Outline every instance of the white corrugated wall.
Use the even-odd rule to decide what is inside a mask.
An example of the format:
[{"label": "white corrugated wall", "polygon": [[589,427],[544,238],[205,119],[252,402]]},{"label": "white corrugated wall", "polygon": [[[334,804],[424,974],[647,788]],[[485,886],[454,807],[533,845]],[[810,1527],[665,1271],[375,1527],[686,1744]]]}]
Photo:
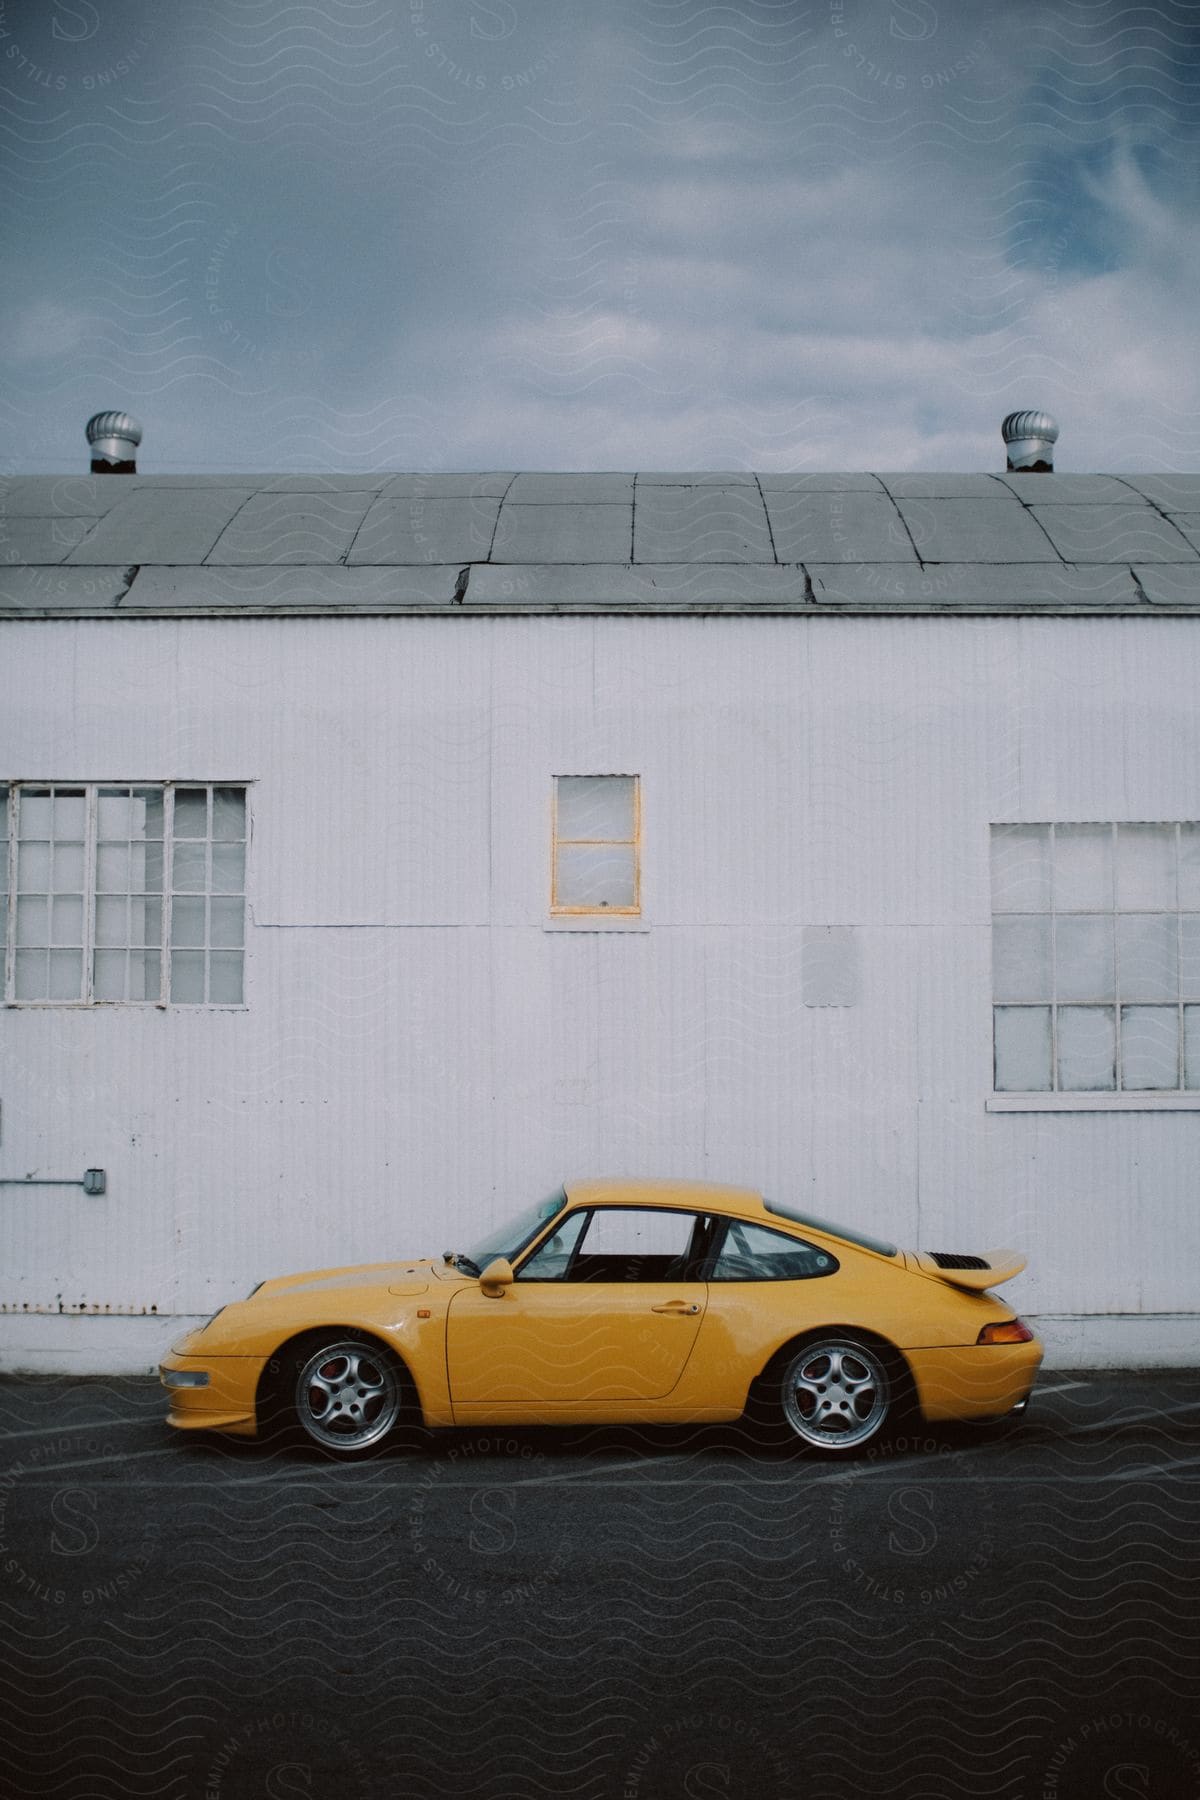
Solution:
[{"label": "white corrugated wall", "polygon": [[[1200,818],[1200,631],[1186,618],[456,618],[12,622],[0,641],[0,779],[252,782],[246,1010],[10,1008],[0,1012],[0,1174],[109,1172],[104,1200],[70,1189],[0,1187],[0,1325],[9,1365],[150,1363],[174,1329],[141,1313],[196,1315],[289,1268],[437,1251],[574,1173],[672,1173],[748,1182],[923,1246],[969,1250],[1014,1241],[1031,1256],[1014,1296],[1043,1326],[1059,1361],[1177,1358],[1193,1335],[1200,1236],[1195,1199],[1198,1113],[991,1114],[989,822]],[[637,772],[643,784],[645,931],[547,931],[551,775]],[[818,1007],[822,926],[852,929],[836,951],[854,1003]]]}]

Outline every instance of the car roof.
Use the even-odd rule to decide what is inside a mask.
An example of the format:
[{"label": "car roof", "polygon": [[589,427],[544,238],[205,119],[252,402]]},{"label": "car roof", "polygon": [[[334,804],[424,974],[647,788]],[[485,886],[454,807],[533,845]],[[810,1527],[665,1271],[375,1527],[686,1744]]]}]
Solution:
[{"label": "car roof", "polygon": [[665,1178],[602,1178],[567,1181],[564,1185],[569,1202],[576,1205],[603,1206],[615,1205],[716,1210],[758,1219],[767,1216],[762,1195],[757,1189],[729,1184]]}]

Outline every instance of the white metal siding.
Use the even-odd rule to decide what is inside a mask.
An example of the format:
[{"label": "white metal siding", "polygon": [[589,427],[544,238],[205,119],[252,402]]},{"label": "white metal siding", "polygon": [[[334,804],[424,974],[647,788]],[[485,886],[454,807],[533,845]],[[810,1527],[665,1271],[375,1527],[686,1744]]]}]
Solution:
[{"label": "white metal siding", "polygon": [[[289,1268],[438,1250],[573,1173],[674,1173],[748,1182],[920,1245],[971,1251],[1009,1240],[1030,1254],[1019,1303],[1033,1314],[1194,1312],[1200,1114],[990,1114],[990,821],[1200,818],[1200,631],[1187,619],[728,617],[30,621],[5,627],[0,665],[0,779],[246,780],[252,784],[246,1011],[14,1008],[0,1012],[0,1174],[74,1177],[104,1165],[110,1191],[0,1188],[0,1302],[195,1314]],[[548,931],[551,776],[609,772],[643,778],[645,931]],[[804,927],[854,927],[858,1003],[806,1005]]]}]

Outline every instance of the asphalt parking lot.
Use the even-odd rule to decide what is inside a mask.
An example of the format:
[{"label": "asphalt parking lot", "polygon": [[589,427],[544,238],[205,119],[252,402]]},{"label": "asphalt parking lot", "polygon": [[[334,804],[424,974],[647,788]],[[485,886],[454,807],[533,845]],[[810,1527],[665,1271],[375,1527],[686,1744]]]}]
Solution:
[{"label": "asphalt parking lot", "polygon": [[1200,1371],[1146,1375],[1047,1375],[1020,1425],[987,1432],[918,1430],[851,1464],[832,1464],[755,1445],[738,1430],[461,1432],[348,1468],[226,1439],[182,1439],[165,1429],[163,1393],[153,1381],[0,1380],[0,1594],[4,1795],[205,1800],[298,1796],[408,1800],[576,1795],[596,1800],[800,1800],[934,1800],[1200,1796]]}]

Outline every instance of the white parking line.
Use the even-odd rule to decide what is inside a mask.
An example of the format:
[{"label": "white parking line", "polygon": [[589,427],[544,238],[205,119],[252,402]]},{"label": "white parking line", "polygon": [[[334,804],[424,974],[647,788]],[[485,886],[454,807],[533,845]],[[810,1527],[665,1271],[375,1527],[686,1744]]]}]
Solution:
[{"label": "white parking line", "polygon": [[22,1441],[26,1438],[57,1435],[65,1437],[87,1433],[93,1435],[135,1425],[158,1424],[162,1416],[157,1413],[145,1420],[126,1418],[101,1422],[89,1421],[32,1428],[17,1432],[5,1432],[0,1429],[0,1450],[5,1444]]},{"label": "white parking line", "polygon": [[1165,1468],[1172,1472],[1200,1467],[1200,1456],[1179,1460],[1168,1465],[1146,1465],[1121,1472],[1112,1479],[1136,1479],[1147,1478],[1160,1472],[1160,1469]]},{"label": "white parking line", "polygon": [[[1115,1474],[1044,1476],[1022,1477],[1022,1487],[1057,1487],[1094,1484],[1102,1482],[1162,1482],[1171,1478],[1193,1483],[1197,1476],[1178,1474],[1179,1465],[1164,1465],[1159,1468],[1147,1468]],[[179,1495],[179,1485],[172,1482],[146,1481],[137,1483],[136,1492],[160,1492]],[[657,1478],[644,1478],[639,1485],[648,1488],[671,1488],[682,1491],[692,1486],[690,1482]],[[273,1478],[265,1475],[238,1478],[222,1485],[221,1491],[234,1487],[270,1485]],[[977,1492],[982,1476],[939,1476],[940,1484],[956,1486],[969,1486]],[[733,1481],[710,1481],[703,1484],[706,1492],[716,1489],[735,1489],[744,1495],[748,1492],[745,1483]],[[629,1490],[630,1483],[600,1478],[592,1484],[598,1489]],[[31,1489],[53,1485],[50,1481],[39,1479],[23,1483],[23,1488]],[[822,1485],[834,1478],[820,1477],[804,1486]],[[466,1482],[442,1484],[447,1488],[469,1486]],[[414,1484],[396,1483],[400,1492],[412,1488]],[[536,1482],[514,1484],[518,1486],[541,1486]]]},{"label": "white parking line", "polygon": [[[649,1458],[626,1463],[512,1480],[512,1487],[545,1488],[586,1480],[593,1486],[627,1490],[634,1484],[620,1478],[634,1472],[640,1473],[639,1486],[684,1489],[691,1487],[736,1489],[745,1495],[765,1487],[782,1488],[789,1484],[784,1476],[766,1477],[754,1470],[739,1476],[705,1477],[693,1471],[674,1477],[647,1474]],[[1054,1486],[1191,1477],[1182,1472],[1200,1468],[1200,1456],[1171,1462],[1141,1465],[1128,1469],[1087,1474],[1020,1472],[1020,1484]],[[57,1465],[38,1465],[35,1472],[14,1468],[0,1472],[0,1484],[16,1476],[24,1486],[50,1485],[50,1479],[72,1472],[178,1454],[176,1446],[169,1444],[148,1450]],[[867,1467],[851,1463],[819,1475],[796,1468],[796,1485],[802,1489],[883,1475],[911,1479],[921,1459],[886,1461]],[[304,1470],[295,1465],[279,1465],[269,1471],[233,1476],[210,1490],[195,1489],[197,1497],[210,1492],[213,1498],[226,1487],[287,1482],[311,1485],[326,1476],[321,1488],[328,1491],[329,1480],[347,1472],[333,1465]],[[419,1487],[429,1490],[472,1487],[475,1478],[484,1479],[484,1465],[477,1465],[477,1471],[460,1470],[458,1479],[440,1475],[431,1484],[427,1468],[404,1474],[387,1470],[387,1486],[401,1490]],[[1011,1480],[1012,1470],[982,1463],[976,1472],[960,1474],[939,1473],[936,1478],[940,1484],[977,1486],[989,1478]],[[179,1494],[180,1482],[138,1482],[138,1488],[161,1488]],[[502,1479],[496,1464],[488,1466],[485,1477],[493,1485]],[[928,1459],[928,1466],[944,1468],[945,1456]],[[358,1489],[340,1487],[339,1493],[350,1495]],[[948,1453],[962,1459],[965,1451]]]},{"label": "white parking line", "polygon": [[43,1474],[59,1474],[82,1469],[92,1469],[116,1463],[121,1464],[167,1455],[178,1455],[178,1450],[173,1444],[167,1443],[145,1450],[112,1454],[107,1456],[88,1456],[84,1459],[57,1464],[39,1462],[31,1467],[24,1466],[19,1457],[10,1464],[0,1464],[0,1484],[34,1473]]},{"label": "white parking line", "polygon": [[1200,1402],[1193,1401],[1176,1405],[1164,1405],[1156,1407],[1151,1411],[1127,1414],[1115,1413],[1102,1420],[1070,1425],[1069,1430],[1070,1437],[1120,1429],[1139,1424],[1152,1424],[1164,1419],[1190,1414],[1200,1421]]},{"label": "white parking line", "polygon": [[[1055,1485],[1138,1479],[1160,1478],[1200,1464],[1198,1458],[1154,1465],[1143,1465],[1131,1470],[1101,1471],[1094,1474],[1040,1474],[1021,1472],[1021,1485]],[[915,1468],[920,1467],[919,1458],[901,1461],[884,1461],[868,1467],[848,1463],[840,1470],[804,1477],[804,1488],[888,1475],[911,1480]],[[975,1486],[989,1478],[989,1466],[985,1464],[977,1472],[968,1474],[937,1474],[938,1484]],[[518,1485],[534,1487],[552,1486],[589,1478],[587,1472],[573,1472],[562,1476],[531,1477]],[[628,1485],[607,1478],[624,1470],[644,1468],[645,1464],[628,1464],[590,1478],[594,1485]],[[702,1483],[705,1488],[729,1486],[748,1489],[750,1483],[740,1479],[709,1478]],[[644,1485],[685,1487],[689,1478],[644,1477]],[[942,1468],[945,1458],[929,1458],[930,1466]],[[994,1477],[1009,1479],[1009,1471],[995,1470]],[[783,1486],[782,1479],[764,1485]],[[951,1452],[958,1460],[964,1452]],[[447,1486],[461,1484],[444,1482],[438,1485]]]}]

